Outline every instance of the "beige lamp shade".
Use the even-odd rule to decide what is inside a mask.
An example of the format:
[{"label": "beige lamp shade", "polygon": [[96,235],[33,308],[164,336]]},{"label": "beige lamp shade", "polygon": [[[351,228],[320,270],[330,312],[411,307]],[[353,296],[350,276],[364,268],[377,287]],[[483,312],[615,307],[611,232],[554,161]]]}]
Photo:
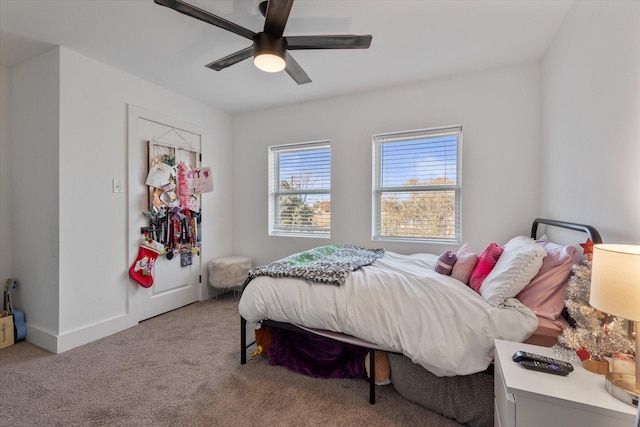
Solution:
[{"label": "beige lamp shade", "polygon": [[590,301],[590,305],[601,311],[633,321],[640,322],[640,246],[634,245],[610,244],[594,245],[593,250]]}]

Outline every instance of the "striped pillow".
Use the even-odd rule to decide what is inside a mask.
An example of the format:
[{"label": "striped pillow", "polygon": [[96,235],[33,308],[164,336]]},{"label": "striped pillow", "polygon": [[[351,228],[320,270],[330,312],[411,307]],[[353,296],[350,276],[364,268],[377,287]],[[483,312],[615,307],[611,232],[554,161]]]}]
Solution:
[{"label": "striped pillow", "polygon": [[489,274],[491,272],[504,249],[495,243],[493,242],[487,246],[479,256],[478,261],[469,281],[469,286],[476,292],[480,293],[480,288],[484,280]]}]

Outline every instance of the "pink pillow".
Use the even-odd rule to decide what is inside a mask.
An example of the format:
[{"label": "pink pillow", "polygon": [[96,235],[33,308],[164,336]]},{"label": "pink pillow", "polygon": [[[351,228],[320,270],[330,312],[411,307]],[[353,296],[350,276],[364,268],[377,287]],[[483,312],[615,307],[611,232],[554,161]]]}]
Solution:
[{"label": "pink pillow", "polygon": [[492,270],[504,249],[495,243],[490,243],[483,251],[478,258],[477,264],[471,275],[469,282],[469,286],[475,291],[479,293],[482,283]]},{"label": "pink pillow", "polygon": [[580,253],[575,246],[564,246],[544,241],[538,241],[538,244],[542,245],[548,254],[543,260],[542,266],[530,283],[515,297],[534,312],[538,316],[552,320],[556,320],[561,315],[565,302],[568,279],[573,265],[580,261]]},{"label": "pink pillow", "polygon": [[437,272],[444,275],[450,275],[453,267],[456,262],[457,258],[456,254],[451,251],[446,251],[442,254],[441,254],[437,261],[434,269]]},{"label": "pink pillow", "polygon": [[479,257],[473,251],[467,243],[464,243],[459,249],[456,255],[457,259],[452,269],[451,276],[456,279],[465,284],[467,284],[473,271],[476,266]]}]

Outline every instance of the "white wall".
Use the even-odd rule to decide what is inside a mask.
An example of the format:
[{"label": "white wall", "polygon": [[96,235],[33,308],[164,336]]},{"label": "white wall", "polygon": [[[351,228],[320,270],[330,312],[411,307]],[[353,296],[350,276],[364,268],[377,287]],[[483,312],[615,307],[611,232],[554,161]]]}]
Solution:
[{"label": "white wall", "polygon": [[[462,169],[463,239],[479,252],[491,241],[503,242],[516,233],[528,234],[531,221],[538,214],[540,167],[540,91],[539,64],[532,63],[319,101],[234,115],[232,119],[233,137],[234,253],[252,256],[260,264],[285,256],[293,252],[331,243],[350,243],[408,253],[422,251],[439,253],[446,248],[442,245],[402,244],[371,241],[372,134],[461,124],[463,128],[463,165]],[[330,139],[332,143],[332,239],[269,237],[267,223],[267,147],[271,145],[315,140]]]},{"label": "white wall", "polygon": [[53,49],[10,69],[10,96],[11,188],[8,194],[3,194],[11,205],[12,235],[12,249],[13,253],[12,274],[18,281],[18,306],[25,311],[26,321],[37,329],[28,328],[27,332],[29,339],[48,349],[54,347],[59,328],[59,123],[59,68],[60,62],[58,49]]},{"label": "white wall", "polygon": [[609,1],[605,2],[576,2],[572,8],[542,62],[543,122],[543,141],[541,207],[543,215],[556,218],[566,218],[593,225],[599,229],[605,242],[640,244],[640,2]]},{"label": "white wall", "polygon": [[[0,66],[0,195],[4,195],[9,194],[11,188],[10,183],[10,156],[9,111],[10,105],[9,94],[10,90],[9,83],[9,71],[6,67]],[[0,197],[0,237],[0,276],[0,280],[4,280],[12,276],[12,231],[10,201],[8,197]]]},{"label": "white wall", "polygon": [[[126,275],[132,260],[128,255],[129,242],[126,193],[112,193],[112,179],[119,179],[127,189],[127,104],[133,104],[204,128],[209,138],[202,141],[203,166],[212,166],[216,191],[203,196],[203,245],[202,256],[203,282],[206,283],[206,260],[231,252],[231,142],[230,119],[227,114],[63,48],[57,48],[11,69],[12,103],[12,148],[19,150],[12,155],[20,167],[38,168],[27,188],[21,187],[13,197],[20,202],[15,219],[18,225],[14,230],[14,273],[23,283],[24,296],[22,305],[28,318],[30,340],[54,352],[59,352],[115,332],[129,325],[128,287],[136,285]],[[51,102],[43,104],[43,93],[52,92]],[[25,213],[20,206],[29,208]]]}]

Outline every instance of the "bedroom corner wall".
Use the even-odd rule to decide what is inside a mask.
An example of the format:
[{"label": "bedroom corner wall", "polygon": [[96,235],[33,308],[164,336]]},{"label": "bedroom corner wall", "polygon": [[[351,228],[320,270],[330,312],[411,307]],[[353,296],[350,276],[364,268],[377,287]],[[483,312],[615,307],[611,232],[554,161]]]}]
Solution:
[{"label": "bedroom corner wall", "polygon": [[542,61],[543,136],[541,196],[541,211],[543,216],[570,220],[590,224],[599,229],[605,242],[640,244],[640,101],[640,2],[609,1],[605,2],[575,2],[551,46]]},{"label": "bedroom corner wall", "polygon": [[18,281],[16,305],[25,311],[28,339],[48,349],[55,348],[55,338],[59,332],[59,201],[59,138],[60,64],[59,49],[55,48],[11,68],[10,73],[10,175],[10,191],[3,195],[11,205],[12,243],[12,274]]},{"label": "bedroom corner wall", "polygon": [[[540,150],[540,63],[529,63],[515,66],[444,78],[313,102],[233,115],[234,253],[253,257],[257,263],[266,263],[295,252],[327,244],[347,243],[373,247],[383,246],[389,250],[403,253],[424,252],[441,252],[450,246],[375,241],[371,240],[372,134],[461,124],[463,128],[462,172],[463,238],[478,252],[493,240],[503,243],[515,234],[528,234],[532,219],[539,214]],[[267,147],[271,145],[320,140],[332,140],[332,239],[272,237],[267,235]]]},{"label": "bedroom corner wall", "polygon": [[2,283],[13,274],[12,269],[12,231],[10,201],[8,195],[11,189],[10,174],[10,142],[9,138],[10,134],[9,127],[10,123],[9,116],[9,93],[10,89],[9,82],[9,71],[5,66],[0,66],[0,236],[3,236],[0,240],[0,279]]},{"label": "bedroom corner wall", "polygon": [[[129,287],[138,285],[128,278],[127,272],[138,251],[139,233],[128,230],[127,173],[137,168],[147,171],[147,164],[134,165],[129,170],[128,157],[128,105],[135,105],[181,121],[191,123],[205,131],[201,145],[203,164],[212,168],[215,191],[202,196],[203,225],[201,271],[206,286],[206,262],[212,258],[229,253],[231,249],[230,177],[231,149],[230,118],[228,114],[62,47],[61,52],[60,179],[60,350],[64,351],[91,340],[108,335],[137,323],[135,309],[129,300]],[[112,179],[122,180],[124,193],[112,193]]]},{"label": "bedroom corner wall", "polygon": [[[127,200],[128,147],[127,106],[133,104],[185,122],[193,123],[206,130],[207,137],[202,142],[203,165],[212,167],[215,191],[203,196],[202,274],[203,286],[207,286],[206,264],[208,260],[231,252],[231,121],[228,114],[59,46],[10,69],[12,170],[11,193],[0,195],[10,201],[14,221],[12,246],[13,254],[12,272],[20,281],[20,306],[25,312],[28,329],[27,340],[55,353],[60,353],[135,325],[137,321],[129,300],[129,287],[138,285],[128,278],[127,272],[137,253],[130,254]],[[112,193],[112,179],[121,180],[124,193]]]}]

